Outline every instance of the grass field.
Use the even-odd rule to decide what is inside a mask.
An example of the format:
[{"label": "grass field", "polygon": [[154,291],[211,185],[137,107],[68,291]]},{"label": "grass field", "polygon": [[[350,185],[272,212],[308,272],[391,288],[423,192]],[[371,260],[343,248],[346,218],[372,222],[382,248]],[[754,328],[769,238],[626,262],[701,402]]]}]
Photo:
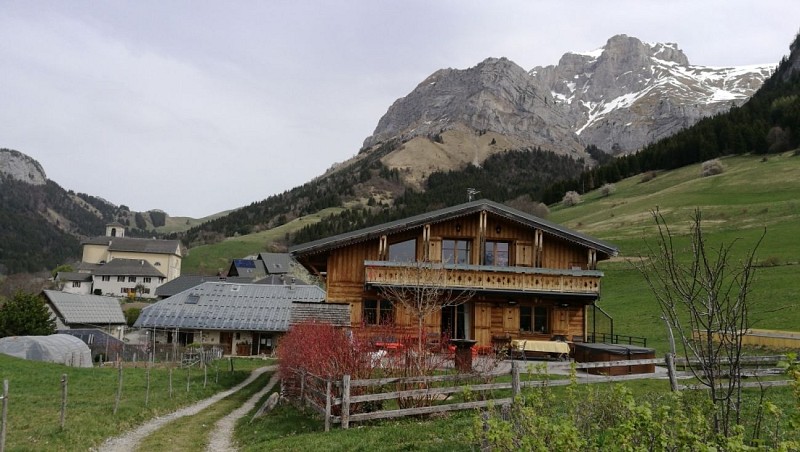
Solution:
[{"label": "grass field", "polygon": [[[698,208],[702,211],[704,231],[710,244],[731,243],[736,240],[737,260],[767,231],[757,253],[757,260],[768,264],[757,269],[751,300],[754,304],[753,316],[759,328],[798,330],[800,323],[800,237],[800,158],[789,153],[770,157],[765,161],[756,156],[742,156],[723,159],[726,170],[722,175],[700,178],[700,164],[661,174],[644,184],[641,175],[616,183],[616,193],[603,198],[598,191],[588,193],[581,204],[570,208],[555,207],[548,219],[608,241],[619,247],[621,257],[634,258],[646,253],[646,243],[654,244],[655,223],[650,212],[657,208],[664,216],[673,232],[680,236],[676,243],[685,248],[694,209]],[[599,306],[614,316],[616,333],[647,337],[650,344],[662,352],[667,350],[666,330],[654,299],[641,275],[627,261],[616,259],[599,265],[605,273]]]},{"label": "grass field", "polygon": [[[204,376],[202,370],[195,368],[189,370],[189,388],[187,392],[187,370],[178,368],[173,370],[173,394],[169,396],[169,371],[161,366],[151,369],[149,401],[145,407],[146,383],[146,371],[140,362],[138,368],[123,368],[123,388],[118,413],[113,414],[118,383],[118,370],[112,367],[74,368],[53,364],[23,360],[0,354],[0,381],[9,380],[8,423],[6,451],[85,451],[102,443],[106,438],[123,433],[153,417],[160,416],[234,386],[246,378],[252,369],[266,365],[262,360],[234,360],[234,373],[228,372],[227,360],[219,364],[219,381],[215,383],[216,367],[210,366],[208,370],[208,385],[203,388]],[[66,373],[68,380],[68,395],[65,428],[60,429],[61,375]]]},{"label": "grass field", "polygon": [[342,208],[328,208],[315,214],[295,219],[286,224],[276,228],[242,236],[228,238],[218,243],[191,248],[188,255],[182,261],[182,274],[202,274],[213,275],[228,268],[232,259],[256,254],[270,249],[274,243],[284,242],[286,234],[296,231],[309,224],[317,223],[322,218],[342,211]]}]

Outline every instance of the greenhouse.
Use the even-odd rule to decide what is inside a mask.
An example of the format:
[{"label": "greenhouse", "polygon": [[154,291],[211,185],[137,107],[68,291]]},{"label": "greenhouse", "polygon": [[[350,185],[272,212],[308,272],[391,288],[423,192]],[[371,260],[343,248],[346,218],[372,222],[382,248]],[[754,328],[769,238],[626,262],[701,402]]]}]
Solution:
[{"label": "greenhouse", "polygon": [[55,334],[47,336],[17,336],[0,338],[0,353],[28,360],[51,362],[74,367],[92,367],[92,361],[90,349],[84,342],[74,336],[63,334]]}]

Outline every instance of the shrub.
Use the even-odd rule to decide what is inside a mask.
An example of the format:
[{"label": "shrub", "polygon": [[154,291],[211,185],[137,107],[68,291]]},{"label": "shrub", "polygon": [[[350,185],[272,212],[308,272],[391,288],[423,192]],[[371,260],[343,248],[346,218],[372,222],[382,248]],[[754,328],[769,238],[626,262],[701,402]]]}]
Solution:
[{"label": "shrub", "polygon": [[723,173],[724,171],[724,167],[722,163],[719,159],[714,159],[703,162],[701,168],[701,177],[706,177]]},{"label": "shrub", "polygon": [[603,197],[607,197],[614,193],[615,193],[616,189],[615,185],[611,183],[606,183],[600,188],[600,192]]},{"label": "shrub", "polygon": [[547,218],[549,215],[549,209],[547,205],[543,203],[535,201],[530,195],[523,195],[504,203],[508,206],[541,218]]},{"label": "shrub", "polygon": [[562,199],[562,204],[567,207],[573,206],[581,202],[580,194],[575,191],[568,191]]},{"label": "shrub", "polygon": [[349,373],[353,379],[360,378],[368,378],[371,374],[372,366],[368,356],[367,345],[355,337],[349,336],[344,330],[336,328],[329,324],[314,322],[304,322],[292,326],[288,333],[281,339],[277,352],[280,363],[281,375],[287,378],[291,378],[296,370],[305,371],[324,378],[338,378]]},{"label": "shrub", "polygon": [[653,171],[649,171],[645,173],[644,173],[641,178],[640,183],[645,183],[656,178],[657,174],[657,172]]},{"label": "shrub", "polygon": [[141,308],[129,308],[124,311],[124,315],[126,320],[127,325],[132,327],[133,325],[139,317],[141,313]]}]

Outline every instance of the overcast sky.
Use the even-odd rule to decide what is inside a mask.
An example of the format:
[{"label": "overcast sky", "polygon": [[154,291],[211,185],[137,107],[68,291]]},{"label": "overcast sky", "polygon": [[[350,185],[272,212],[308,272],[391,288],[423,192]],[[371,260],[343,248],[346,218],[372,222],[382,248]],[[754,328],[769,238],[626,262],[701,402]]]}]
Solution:
[{"label": "overcast sky", "polygon": [[800,0],[720,1],[594,1],[431,1],[234,1],[0,1],[0,147],[16,149],[40,161],[50,179],[67,189],[88,193],[137,210],[163,209],[173,216],[200,217],[255,202],[308,181],[336,163],[355,155],[390,105],[439,68],[470,68],[488,57],[507,57],[526,69],[556,63],[565,52],[595,50],[616,34],[626,34],[648,42],[676,42],[694,65],[729,66],[778,63],[800,28]]}]

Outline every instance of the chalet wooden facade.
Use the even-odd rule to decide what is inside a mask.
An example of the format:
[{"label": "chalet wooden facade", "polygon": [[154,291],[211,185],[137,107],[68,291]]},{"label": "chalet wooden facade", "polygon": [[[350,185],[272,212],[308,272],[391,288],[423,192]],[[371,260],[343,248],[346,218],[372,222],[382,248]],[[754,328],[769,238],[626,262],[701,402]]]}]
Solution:
[{"label": "chalet wooden facade", "polygon": [[416,285],[420,281],[409,281],[405,269],[413,266],[428,265],[446,268],[448,287],[474,294],[466,303],[448,307],[425,318],[425,330],[452,338],[477,340],[478,345],[489,346],[497,338],[543,340],[581,340],[587,335],[587,309],[598,301],[603,273],[597,270],[596,263],[617,254],[617,249],[612,245],[531,215],[488,200],[480,200],[296,246],[290,251],[296,260],[326,282],[327,302],[346,302],[351,304],[351,322],[354,330],[369,334],[370,328],[386,321],[415,335],[417,322],[410,313],[383,297],[382,287],[393,285]]}]

